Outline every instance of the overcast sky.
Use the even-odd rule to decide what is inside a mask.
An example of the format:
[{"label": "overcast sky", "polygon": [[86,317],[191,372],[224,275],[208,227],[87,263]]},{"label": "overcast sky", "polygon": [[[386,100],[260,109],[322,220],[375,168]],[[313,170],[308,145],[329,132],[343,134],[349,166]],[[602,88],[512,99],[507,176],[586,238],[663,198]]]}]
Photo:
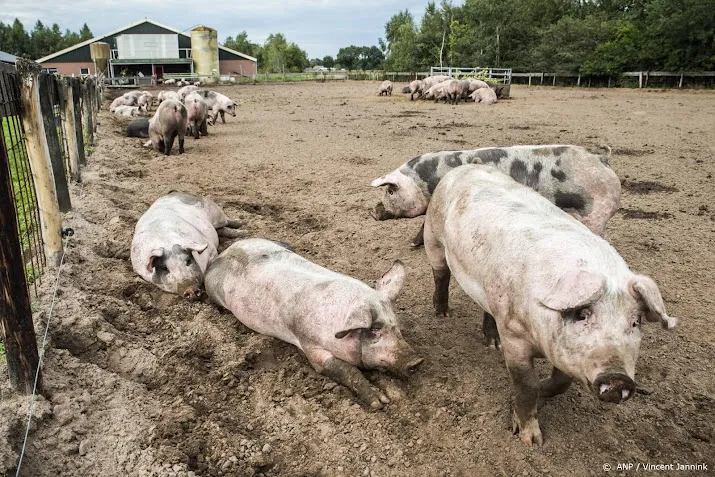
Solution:
[{"label": "overcast sky", "polygon": [[29,32],[38,19],[48,26],[56,22],[64,32],[67,27],[76,32],[85,21],[95,35],[101,35],[146,17],[180,30],[188,29],[201,23],[218,30],[219,42],[246,29],[250,41],[261,44],[270,33],[281,33],[307,51],[309,58],[335,55],[340,47],[354,45],[377,45],[379,37],[384,37],[384,26],[391,16],[407,7],[419,21],[428,1],[403,0],[213,0],[204,2],[157,0],[105,0],[86,2],[74,0],[0,0],[0,21],[11,23],[17,16]]}]

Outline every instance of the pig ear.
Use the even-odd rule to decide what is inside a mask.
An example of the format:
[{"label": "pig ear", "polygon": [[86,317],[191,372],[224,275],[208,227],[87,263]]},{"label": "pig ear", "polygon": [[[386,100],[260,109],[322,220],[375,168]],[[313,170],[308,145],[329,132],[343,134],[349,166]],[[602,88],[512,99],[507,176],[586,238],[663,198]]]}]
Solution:
[{"label": "pig ear", "polygon": [[192,252],[197,252],[195,253],[200,254],[202,253],[207,249],[208,245],[208,243],[198,244],[200,243],[191,243],[185,248],[188,250]]},{"label": "pig ear", "polygon": [[395,260],[392,266],[377,282],[375,288],[387,297],[392,301],[396,299],[404,285],[406,270],[404,264],[399,260]]},{"label": "pig ear", "polygon": [[381,177],[372,181],[370,185],[373,187],[378,187],[386,185],[390,185],[398,187],[397,180],[393,172],[389,174]]},{"label": "pig ear", "polygon": [[367,329],[371,328],[373,320],[371,312],[365,308],[360,308],[353,311],[347,318],[342,326],[341,330],[335,333],[334,337],[341,340],[353,332],[362,329]]},{"label": "pig ear", "polygon": [[671,317],[666,314],[665,307],[663,300],[656,283],[649,277],[642,275],[637,275],[629,282],[631,292],[646,308],[646,319],[651,322],[661,321],[661,326],[665,329],[671,329],[675,327],[678,321],[676,317]]},{"label": "pig ear", "polygon": [[577,272],[571,272],[564,275],[560,278],[556,284],[545,297],[541,299],[541,303],[548,308],[558,311],[563,311],[588,305],[593,303],[599,299],[603,294],[605,290],[606,279],[602,274],[589,272],[582,270]]},{"label": "pig ear", "polygon": [[162,257],[164,254],[164,249],[162,248],[152,249],[149,259],[149,260],[146,267],[147,271],[152,272],[155,267],[154,261],[158,258]]}]

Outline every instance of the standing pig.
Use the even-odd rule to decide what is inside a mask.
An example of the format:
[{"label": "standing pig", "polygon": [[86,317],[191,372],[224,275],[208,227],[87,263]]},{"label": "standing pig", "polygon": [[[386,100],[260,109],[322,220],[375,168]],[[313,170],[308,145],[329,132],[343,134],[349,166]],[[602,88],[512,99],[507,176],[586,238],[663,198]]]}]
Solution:
[{"label": "standing pig", "polygon": [[480,102],[487,105],[495,103],[497,100],[497,95],[495,91],[489,87],[485,88],[481,88],[477,89],[468,96],[476,102]]},{"label": "standing pig", "polygon": [[149,111],[151,106],[153,103],[153,96],[150,92],[145,91],[140,95],[138,96],[137,101],[137,105],[140,107],[144,106],[144,111]]},{"label": "standing pig", "polygon": [[434,99],[436,102],[445,97],[444,89],[446,85],[446,82],[442,82],[434,85],[428,88],[423,94],[423,99],[429,100]]},{"label": "standing pig", "polygon": [[207,134],[207,126],[208,108],[206,103],[200,95],[194,92],[187,95],[184,102],[187,112],[188,125],[195,139],[199,139],[199,134],[206,136]]},{"label": "standing pig", "polygon": [[449,80],[445,85],[443,89],[448,101],[455,105],[459,103],[460,100],[467,97],[469,90],[470,85],[469,81],[457,80]]},{"label": "standing pig", "polygon": [[174,140],[178,135],[179,141],[179,154],[184,153],[184,139],[187,129],[187,112],[185,106],[180,102],[176,100],[165,100],[160,104],[152,118],[149,122],[149,135],[150,141],[145,144],[147,147],[151,145],[166,155],[170,155]]},{"label": "standing pig", "polygon": [[171,91],[160,91],[157,97],[160,104],[162,102],[165,100],[173,99],[179,101],[180,101],[179,97],[177,92]]},{"label": "standing pig", "polygon": [[381,85],[379,88],[379,95],[382,96],[383,94],[387,96],[392,94],[393,85],[392,81],[388,80],[385,80]]},{"label": "standing pig", "polygon": [[198,86],[191,85],[187,85],[179,89],[177,92],[180,101],[184,102],[185,99],[187,95],[191,93],[199,90]]},{"label": "standing pig", "polygon": [[204,90],[196,92],[200,94],[206,103],[209,109],[209,124],[215,124],[218,116],[220,113],[223,124],[225,123],[225,119],[224,115],[226,111],[235,117],[236,113],[235,109],[238,103],[236,103],[224,95],[212,91]]},{"label": "standing pig", "polygon": [[[483,309],[488,341],[498,339],[493,331],[495,327],[501,340],[505,362],[513,383],[515,398],[513,429],[527,445],[542,445],[542,434],[536,417],[538,397],[547,398],[565,392],[576,377],[602,401],[621,403],[633,396],[635,368],[640,346],[642,316],[649,321],[659,321],[665,329],[673,328],[678,320],[668,316],[658,287],[651,278],[633,273],[611,245],[533,190],[520,184],[491,166],[465,165],[446,174],[434,192],[425,220],[425,248],[433,272],[435,287],[433,300],[437,314],[447,314],[449,281],[452,273],[465,292]],[[540,382],[533,360],[543,356],[554,366],[550,379]]]},{"label": "standing pig", "polygon": [[[453,168],[466,164],[492,164],[518,182],[532,188],[559,207],[575,216],[595,233],[602,235],[605,231],[606,224],[619,208],[621,188],[619,179],[608,165],[608,157],[589,153],[585,148],[569,145],[546,145],[542,146],[520,146],[489,148],[460,151],[444,151],[424,154],[414,158],[390,173],[373,181],[372,187],[387,186],[383,199],[374,208],[373,217],[378,220],[416,217],[425,214],[432,194],[443,176]],[[422,245],[422,231],[413,239],[413,246]]]},{"label": "standing pig", "polygon": [[429,76],[423,80],[424,90],[427,90],[433,86],[446,81],[452,79],[451,76],[441,75],[435,76]]},{"label": "standing pig", "polygon": [[410,98],[411,102],[414,98],[414,95],[417,94],[419,99],[423,94],[424,88],[424,84],[422,80],[415,80],[410,83],[408,87],[408,91],[410,94]]},{"label": "standing pig", "polygon": [[388,371],[404,377],[415,370],[422,361],[402,336],[391,303],[398,295],[404,283],[405,269],[401,262],[396,261],[392,267],[377,283],[375,289],[355,279],[321,267],[271,241],[262,239],[247,239],[236,242],[223,252],[209,267],[205,279],[207,293],[212,300],[231,311],[244,325],[259,333],[274,337],[294,345],[302,351],[316,371],[329,377],[350,389],[372,408],[380,408],[389,401],[385,395],[374,390],[358,368]]},{"label": "standing pig", "polygon": [[149,283],[153,283],[166,292],[182,295],[186,298],[194,299],[200,297],[204,274],[209,263],[216,257],[219,242],[218,235],[235,238],[241,235],[237,229],[241,223],[227,218],[219,206],[208,198],[177,191],[172,192],[156,200],[137,222],[131,247],[131,259],[133,270]]}]

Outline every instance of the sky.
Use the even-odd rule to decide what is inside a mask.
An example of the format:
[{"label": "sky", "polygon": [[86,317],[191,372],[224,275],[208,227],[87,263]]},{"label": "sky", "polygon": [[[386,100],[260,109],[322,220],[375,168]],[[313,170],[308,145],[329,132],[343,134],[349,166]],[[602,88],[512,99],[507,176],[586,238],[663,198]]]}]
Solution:
[{"label": "sky", "polygon": [[419,22],[428,1],[411,0],[214,0],[203,2],[164,0],[104,0],[85,2],[74,0],[0,0],[0,22],[11,23],[18,17],[27,31],[31,30],[38,19],[48,26],[57,23],[63,31],[67,28],[77,32],[86,21],[94,35],[101,35],[146,17],[181,31],[202,24],[217,29],[220,42],[245,30],[250,41],[262,44],[270,33],[283,33],[289,41],[295,42],[312,58],[336,55],[339,48],[350,45],[363,46],[377,45],[379,37],[384,37],[384,26],[395,13],[408,8]]}]

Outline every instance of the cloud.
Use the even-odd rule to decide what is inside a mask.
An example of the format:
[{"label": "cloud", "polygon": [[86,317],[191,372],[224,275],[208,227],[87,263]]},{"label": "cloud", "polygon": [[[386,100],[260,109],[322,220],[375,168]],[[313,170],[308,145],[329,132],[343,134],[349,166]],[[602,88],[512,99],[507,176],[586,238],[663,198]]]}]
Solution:
[{"label": "cloud", "polygon": [[77,32],[85,22],[95,35],[101,35],[146,17],[183,31],[201,23],[217,29],[220,42],[245,30],[250,40],[262,44],[270,33],[283,33],[289,41],[293,41],[306,51],[310,58],[336,54],[340,47],[352,45],[376,45],[379,37],[384,36],[384,26],[392,15],[407,8],[419,19],[428,1],[380,0],[263,0],[252,2],[229,0],[214,0],[210,3],[200,4],[181,2],[173,0],[107,0],[86,3],[73,0],[46,0],[16,1],[0,0],[0,21],[11,24],[17,16],[29,32],[38,18],[46,25],[57,23],[62,30],[68,28]]}]

